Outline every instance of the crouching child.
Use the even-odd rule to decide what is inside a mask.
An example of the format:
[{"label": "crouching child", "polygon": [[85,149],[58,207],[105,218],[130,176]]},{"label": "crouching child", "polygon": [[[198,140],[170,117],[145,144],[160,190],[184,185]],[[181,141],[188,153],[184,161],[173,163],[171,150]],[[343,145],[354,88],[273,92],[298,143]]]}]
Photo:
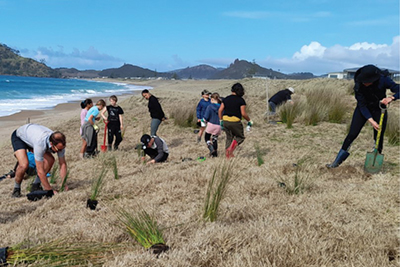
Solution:
[{"label": "crouching child", "polygon": [[[157,136],[150,137],[152,136],[145,134],[140,139],[144,153],[150,157],[151,159],[146,163],[149,164],[158,163],[166,161],[169,155],[169,152],[168,147],[165,141],[161,138]],[[145,161],[145,156],[143,156],[141,160]]]}]

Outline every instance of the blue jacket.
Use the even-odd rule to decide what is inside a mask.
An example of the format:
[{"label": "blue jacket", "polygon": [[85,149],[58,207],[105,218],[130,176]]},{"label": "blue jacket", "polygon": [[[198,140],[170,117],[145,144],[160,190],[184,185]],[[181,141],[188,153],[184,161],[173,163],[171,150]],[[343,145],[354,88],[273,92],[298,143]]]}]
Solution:
[{"label": "blue jacket", "polygon": [[372,118],[371,111],[379,109],[379,103],[382,99],[386,97],[386,90],[389,89],[393,92],[396,100],[399,99],[399,84],[395,83],[391,78],[381,75],[379,79],[370,86],[364,86],[362,83],[356,82],[354,89],[355,93],[355,97],[357,101],[357,106],[360,110],[363,116],[367,119]]},{"label": "blue jacket", "polygon": [[219,125],[220,123],[219,117],[218,115],[218,111],[220,107],[220,104],[216,103],[209,105],[208,106],[206,110],[203,118],[208,122],[212,123],[213,124]]},{"label": "blue jacket", "polygon": [[204,118],[204,115],[207,108],[211,103],[210,99],[209,101],[205,101],[203,97],[199,102],[196,109],[197,119],[200,119]]}]

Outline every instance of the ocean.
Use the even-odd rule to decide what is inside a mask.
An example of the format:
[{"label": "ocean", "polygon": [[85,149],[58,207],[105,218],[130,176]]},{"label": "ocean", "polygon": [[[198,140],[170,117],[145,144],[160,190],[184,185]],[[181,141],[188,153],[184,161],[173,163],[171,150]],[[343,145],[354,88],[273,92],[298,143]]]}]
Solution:
[{"label": "ocean", "polygon": [[107,98],[112,95],[118,95],[127,94],[145,89],[151,89],[151,87],[139,86],[117,82],[113,83],[73,79],[38,78],[34,77],[0,76],[0,117],[11,115],[19,112],[23,110],[41,110],[54,108],[58,104],[66,103],[74,101],[82,101],[87,98],[100,97]]}]

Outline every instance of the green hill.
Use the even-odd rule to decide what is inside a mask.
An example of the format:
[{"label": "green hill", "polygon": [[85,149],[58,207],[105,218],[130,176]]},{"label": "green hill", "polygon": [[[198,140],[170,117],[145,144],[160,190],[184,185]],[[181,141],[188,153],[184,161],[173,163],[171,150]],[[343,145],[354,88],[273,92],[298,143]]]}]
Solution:
[{"label": "green hill", "polygon": [[3,44],[0,44],[0,75],[26,76],[35,77],[50,77],[57,78],[61,77],[60,72],[49,67],[44,64],[29,58],[25,58],[20,56],[18,51],[11,48]]}]

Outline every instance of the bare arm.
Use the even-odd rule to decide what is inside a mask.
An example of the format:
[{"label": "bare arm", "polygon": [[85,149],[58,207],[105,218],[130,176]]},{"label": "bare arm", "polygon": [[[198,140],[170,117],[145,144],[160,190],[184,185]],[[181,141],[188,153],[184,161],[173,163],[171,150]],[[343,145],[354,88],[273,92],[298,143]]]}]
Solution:
[{"label": "bare arm", "polygon": [[244,118],[248,121],[250,121],[250,117],[247,115],[246,110],[246,105],[242,105],[240,108],[243,119]]},{"label": "bare arm", "polygon": [[107,117],[104,115],[107,110],[108,109],[104,108],[102,109],[100,114],[104,121],[105,122],[107,122]]},{"label": "bare arm", "polygon": [[120,128],[123,129],[123,118],[122,114],[119,115],[120,123]]},{"label": "bare arm", "polygon": [[38,177],[39,177],[44,190],[52,190],[52,188],[47,179],[45,170],[44,169],[44,163],[43,161],[39,161],[35,160],[37,173]]},{"label": "bare arm", "polygon": [[224,105],[222,102],[218,111],[218,115],[220,120],[222,120],[222,116],[224,109]]},{"label": "bare arm", "polygon": [[[66,162],[65,157],[59,157],[60,175],[60,176],[62,179],[61,185],[62,183],[63,185],[64,180],[66,179],[67,171],[67,166]],[[68,188],[69,187],[65,186],[65,190],[68,190]]]}]

